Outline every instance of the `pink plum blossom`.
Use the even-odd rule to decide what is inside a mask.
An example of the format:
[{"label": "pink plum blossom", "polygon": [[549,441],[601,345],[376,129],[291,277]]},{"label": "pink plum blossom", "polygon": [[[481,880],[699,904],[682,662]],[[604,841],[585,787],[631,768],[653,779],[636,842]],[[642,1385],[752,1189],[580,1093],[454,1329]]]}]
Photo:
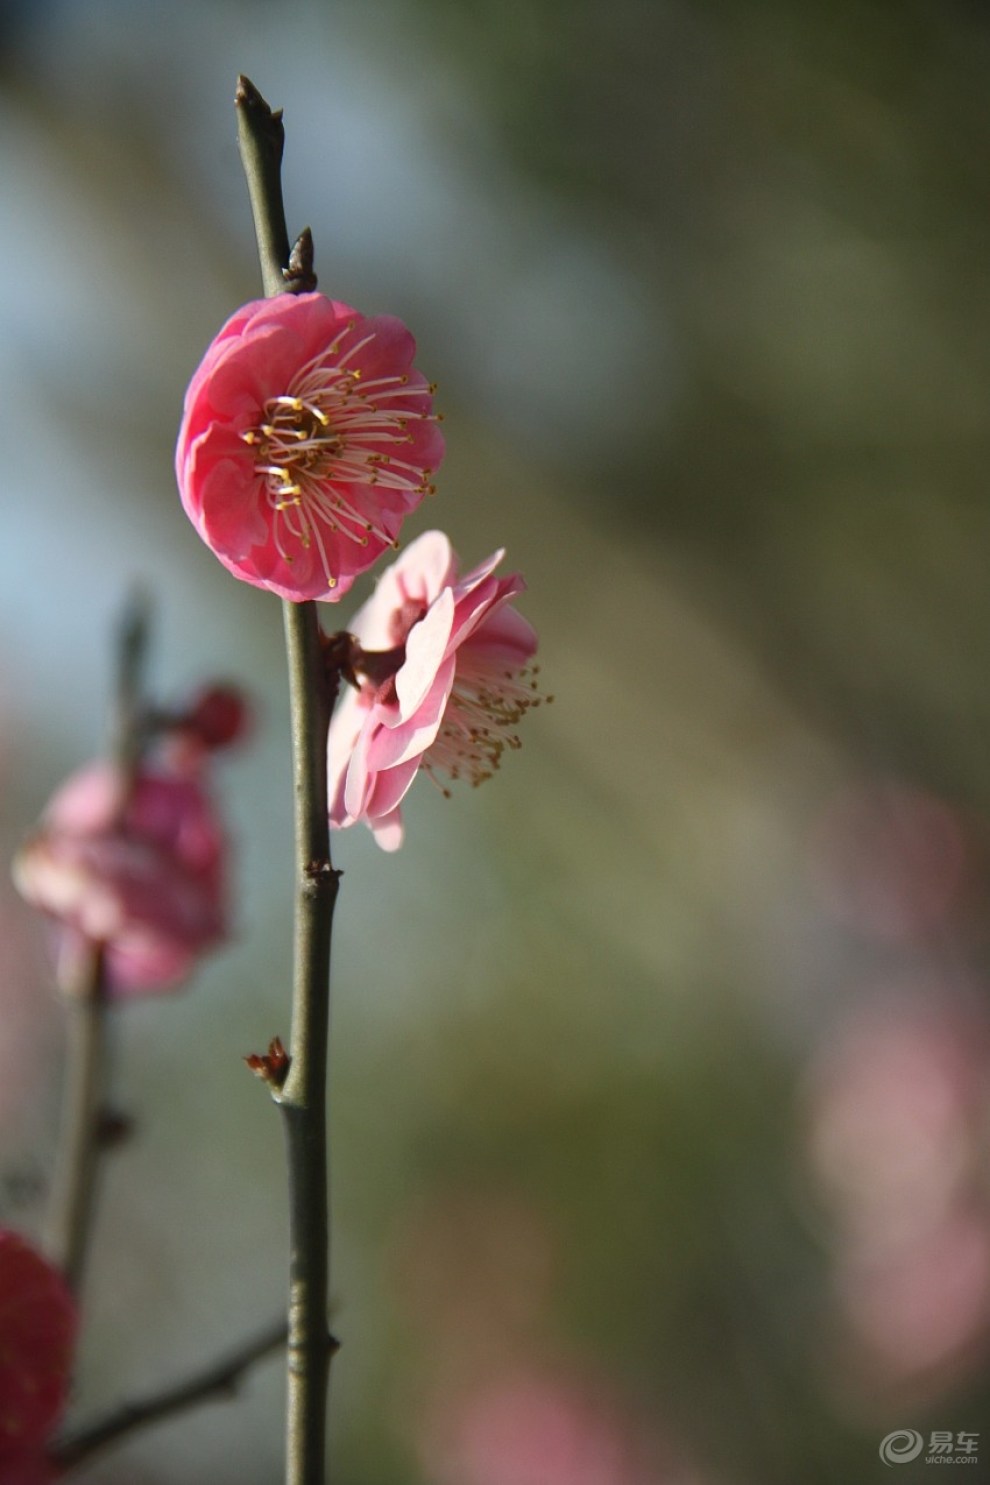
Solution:
[{"label": "pink plum blossom", "polygon": [[990,1222],[986,1211],[975,1204],[958,1203],[928,1226],[884,1245],[867,1239],[846,1243],[837,1258],[833,1284],[853,1342],[860,1349],[859,1367],[888,1385],[929,1378],[938,1385],[985,1358],[990,1331]]},{"label": "pink plum blossom", "polygon": [[225,897],[226,845],[216,813],[199,777],[143,764],[131,786],[107,763],[95,762],[76,772],[56,793],[43,815],[40,829],[23,847],[14,864],[15,881],[24,898],[56,920],[59,981],[71,986],[74,966],[93,944],[104,945],[106,979],[111,995],[124,995],[171,988],[189,974],[200,954],[222,942],[227,933]]},{"label": "pink plum blossom", "polygon": [[851,1374],[856,1389],[937,1391],[985,1354],[990,1338],[990,1210],[984,1180],[990,1089],[990,1029],[980,1009],[934,981],[924,993],[874,994],[847,1015],[813,1062],[809,1075],[807,1149],[812,1172],[832,1217],[832,1287],[836,1302],[838,1360],[845,1386]]},{"label": "pink plum blossom", "polygon": [[76,1306],[61,1276],[16,1233],[0,1228],[0,1485],[42,1485],[52,1477],[45,1458],[45,1444],[65,1405],[77,1328]]},{"label": "pink plum blossom", "polygon": [[456,557],[445,534],[433,530],[419,537],[385,573],[350,628],[370,662],[360,689],[346,693],[331,723],[329,744],[330,822],[336,829],[364,821],[384,850],[397,850],[403,835],[400,804],[421,768],[445,789],[443,779],[482,783],[498,768],[503,751],[520,745],[514,728],[524,713],[539,702],[530,664],[537,645],[535,632],[509,603],[526,586],[519,574],[495,577],[501,550],[461,579]]},{"label": "pink plum blossom", "polygon": [[176,472],[183,505],[202,539],[234,576],[292,601],[339,599],[387,547],[394,547],[403,518],[432,490],[431,478],[443,456],[443,442],[432,407],[432,387],[413,366],[415,340],[400,320],[387,316],[367,317],[318,293],[287,294],[245,305],[228,320],[209,347],[188,388],[176,452]]},{"label": "pink plum blossom", "polygon": [[569,1377],[523,1364],[472,1389],[448,1395],[428,1414],[418,1442],[427,1477],[438,1485],[693,1485],[697,1485],[697,1475],[634,1418],[630,1418],[598,1388]]}]

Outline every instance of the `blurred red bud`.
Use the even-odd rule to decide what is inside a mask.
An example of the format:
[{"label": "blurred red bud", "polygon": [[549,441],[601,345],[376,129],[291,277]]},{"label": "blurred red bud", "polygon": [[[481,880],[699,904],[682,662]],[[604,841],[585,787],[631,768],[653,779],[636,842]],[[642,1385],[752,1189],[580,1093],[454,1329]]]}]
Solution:
[{"label": "blurred red bud", "polygon": [[195,695],[183,720],[186,728],[208,749],[219,749],[242,741],[251,727],[251,710],[243,691],[234,685],[218,683],[204,688]]}]

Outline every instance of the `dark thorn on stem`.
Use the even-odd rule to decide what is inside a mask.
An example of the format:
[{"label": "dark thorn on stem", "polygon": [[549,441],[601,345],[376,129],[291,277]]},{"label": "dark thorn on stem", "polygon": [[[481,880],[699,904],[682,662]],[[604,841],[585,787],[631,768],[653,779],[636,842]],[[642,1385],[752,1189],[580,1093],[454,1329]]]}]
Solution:
[{"label": "dark thorn on stem", "polygon": [[338,882],[343,874],[342,870],[333,868],[330,862],[326,860],[315,860],[308,863],[305,868],[306,877],[315,881],[327,877],[332,877]]},{"label": "dark thorn on stem", "polygon": [[333,1356],[336,1352],[340,1350],[341,1343],[332,1333],[328,1332],[327,1337],[327,1346],[329,1355]]},{"label": "dark thorn on stem", "polygon": [[288,266],[282,272],[287,292],[298,293],[312,292],[317,286],[317,279],[314,269],[314,248],[312,234],[310,228],[306,227],[297,239],[291,251]]},{"label": "dark thorn on stem", "polygon": [[134,1120],[120,1110],[105,1106],[99,1112],[96,1126],[95,1139],[100,1148],[107,1149],[121,1145],[132,1137],[134,1130]]}]

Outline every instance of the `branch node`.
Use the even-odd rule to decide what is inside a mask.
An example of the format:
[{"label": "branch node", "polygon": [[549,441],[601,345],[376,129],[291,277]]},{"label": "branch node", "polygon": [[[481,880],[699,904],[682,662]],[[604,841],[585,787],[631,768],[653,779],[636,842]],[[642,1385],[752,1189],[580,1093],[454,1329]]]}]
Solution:
[{"label": "branch node", "polygon": [[280,1037],[276,1036],[271,1041],[266,1054],[250,1054],[243,1059],[252,1072],[275,1091],[281,1091],[288,1075],[292,1060],[285,1048]]}]

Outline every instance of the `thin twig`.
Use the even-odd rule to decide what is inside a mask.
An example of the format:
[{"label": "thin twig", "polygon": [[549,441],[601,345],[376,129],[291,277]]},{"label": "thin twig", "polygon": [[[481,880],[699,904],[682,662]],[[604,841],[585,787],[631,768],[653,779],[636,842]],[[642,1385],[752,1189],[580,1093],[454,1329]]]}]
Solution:
[{"label": "thin twig", "polygon": [[256,1363],[283,1345],[286,1338],[285,1321],[279,1320],[251,1339],[178,1384],[147,1397],[123,1403],[95,1421],[67,1433],[52,1446],[49,1457],[60,1470],[69,1470],[135,1431],[163,1420],[188,1408],[208,1402],[212,1398],[233,1395],[246,1372]]},{"label": "thin twig", "polygon": [[[329,1025],[329,974],[332,921],[338,881],[330,860],[326,752],[330,707],[316,606],[314,602],[283,603],[289,672],[295,803],[296,877],[295,942],[290,1067],[283,1086],[274,1095],[282,1110],[286,1134],[289,1189],[290,1251],[286,1485],[322,1485],[326,1478],[326,1414],[330,1356],[333,1348],[327,1325],[329,1277],[329,1209],[326,1090]],[[280,113],[273,113],[253,85],[241,77],[236,96],[241,155],[248,182],[267,295],[300,289],[309,281],[291,273],[278,170],[284,136]]]},{"label": "thin twig", "polygon": [[[75,1294],[80,1290],[93,1224],[107,1077],[108,1005],[104,946],[94,942],[74,961],[68,981],[62,985],[67,1019],[65,1072],[60,1134],[45,1233],[45,1248]],[[111,748],[112,760],[121,780],[119,809],[125,809],[141,754],[141,684],[148,639],[149,613],[146,597],[136,591],[128,601],[118,629]]]}]

